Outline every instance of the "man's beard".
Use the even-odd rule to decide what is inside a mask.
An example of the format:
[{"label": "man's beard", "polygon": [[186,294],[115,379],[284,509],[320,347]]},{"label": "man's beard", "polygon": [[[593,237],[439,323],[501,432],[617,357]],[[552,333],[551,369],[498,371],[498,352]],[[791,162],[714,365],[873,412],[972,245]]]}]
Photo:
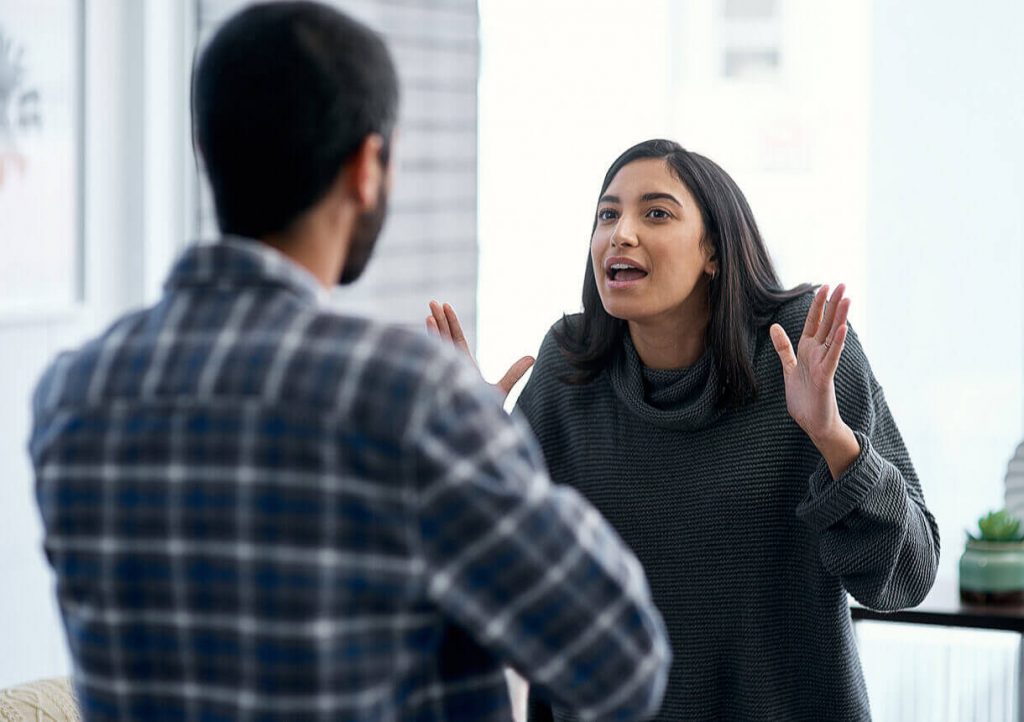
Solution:
[{"label": "man's beard", "polygon": [[368,264],[385,221],[387,212],[387,190],[383,180],[378,195],[378,201],[375,208],[360,215],[356,222],[351,240],[347,258],[338,281],[340,285],[348,285],[356,281],[362,274]]}]

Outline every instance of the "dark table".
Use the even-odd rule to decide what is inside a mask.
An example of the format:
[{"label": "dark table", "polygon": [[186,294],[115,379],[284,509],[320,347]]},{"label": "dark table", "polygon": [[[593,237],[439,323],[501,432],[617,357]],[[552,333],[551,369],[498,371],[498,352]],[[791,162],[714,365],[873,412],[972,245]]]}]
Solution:
[{"label": "dark table", "polygon": [[958,588],[955,582],[936,584],[923,602],[916,608],[895,612],[877,612],[863,607],[851,599],[851,613],[854,621],[865,620],[955,627],[1013,631],[1024,635],[1024,606],[967,605],[960,602]]}]

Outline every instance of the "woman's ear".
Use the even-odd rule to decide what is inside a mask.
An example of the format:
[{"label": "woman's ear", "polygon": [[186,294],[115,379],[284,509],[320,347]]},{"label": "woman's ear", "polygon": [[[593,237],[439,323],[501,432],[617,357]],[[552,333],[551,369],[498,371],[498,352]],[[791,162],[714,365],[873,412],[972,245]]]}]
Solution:
[{"label": "woman's ear", "polygon": [[706,257],[704,269],[704,273],[713,279],[719,274],[719,266],[716,252],[713,248],[709,248],[706,253]]}]

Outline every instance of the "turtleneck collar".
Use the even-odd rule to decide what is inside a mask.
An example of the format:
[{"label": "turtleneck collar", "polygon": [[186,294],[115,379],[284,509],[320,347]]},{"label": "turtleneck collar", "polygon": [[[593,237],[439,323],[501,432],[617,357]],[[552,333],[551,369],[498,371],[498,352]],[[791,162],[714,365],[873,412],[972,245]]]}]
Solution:
[{"label": "turtleneck collar", "polygon": [[661,427],[683,431],[700,430],[717,419],[722,411],[716,404],[719,387],[713,352],[709,347],[695,364],[685,368],[666,370],[649,369],[643,365],[627,330],[623,335],[622,353],[617,354],[609,369],[609,375],[612,386],[619,399],[635,414],[644,420]]}]

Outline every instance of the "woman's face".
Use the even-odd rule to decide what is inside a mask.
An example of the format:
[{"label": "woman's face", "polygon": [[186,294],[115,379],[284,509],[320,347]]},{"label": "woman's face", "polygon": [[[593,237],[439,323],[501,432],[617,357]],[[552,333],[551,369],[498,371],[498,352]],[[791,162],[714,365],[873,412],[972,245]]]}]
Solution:
[{"label": "woman's face", "polygon": [[619,170],[598,203],[596,224],[591,243],[591,257],[598,290],[605,310],[614,317],[629,321],[648,321],[683,310],[688,300],[701,299],[701,309],[706,299],[707,276],[717,268],[710,251],[702,242],[704,230],[700,211],[690,192],[662,159],[642,159],[631,162]]}]

